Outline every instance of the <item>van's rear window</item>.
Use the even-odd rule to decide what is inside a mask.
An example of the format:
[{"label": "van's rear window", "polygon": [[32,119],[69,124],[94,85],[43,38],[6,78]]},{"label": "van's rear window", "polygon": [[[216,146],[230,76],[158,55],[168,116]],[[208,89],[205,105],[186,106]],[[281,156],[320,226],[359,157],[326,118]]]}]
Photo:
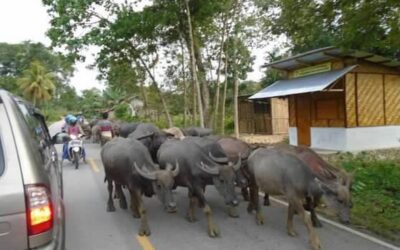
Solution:
[{"label": "van's rear window", "polygon": [[1,177],[3,173],[5,168],[5,163],[3,150],[1,142],[0,144],[0,175]]}]

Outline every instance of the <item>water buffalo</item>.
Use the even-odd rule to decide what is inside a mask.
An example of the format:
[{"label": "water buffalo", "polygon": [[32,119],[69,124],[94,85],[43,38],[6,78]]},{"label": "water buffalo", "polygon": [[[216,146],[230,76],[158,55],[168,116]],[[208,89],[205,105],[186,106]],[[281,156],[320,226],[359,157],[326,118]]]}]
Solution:
[{"label": "water buffalo", "polygon": [[120,129],[119,133],[121,137],[127,138],[132,132],[134,132],[140,123],[125,123],[120,125]]},{"label": "water buffalo", "polygon": [[[337,193],[338,199],[344,201],[330,205],[338,206],[339,215],[339,219],[342,223],[347,224],[350,222],[349,213],[349,209],[352,207],[351,196],[352,176],[343,170],[331,165],[324,160],[315,152],[309,148],[304,146],[276,145],[273,148],[292,154],[298,158],[306,164],[310,170],[318,179]],[[305,208],[310,211],[312,222],[315,227],[321,227],[322,225],[315,212],[315,208],[319,202],[319,197],[307,197],[306,200]],[[268,195],[266,194],[264,201],[268,200]]]},{"label": "water buffalo", "polygon": [[158,162],[157,155],[158,150],[160,147],[162,143],[163,143],[169,138],[173,136],[163,131],[162,131],[153,124],[151,123],[142,123],[137,126],[136,130],[130,134],[129,134],[128,138],[133,138],[138,140],[142,142],[146,147],[150,153],[151,156],[154,162]]},{"label": "water buffalo", "polygon": [[241,187],[242,193],[244,200],[248,201],[249,197],[247,188],[248,184],[247,182],[248,176],[246,176],[247,172],[245,171],[248,157],[252,151],[250,145],[243,141],[232,137],[222,137],[216,141],[221,147],[227,156],[229,160],[233,162],[237,162],[239,154],[241,158],[242,165],[240,169],[237,173],[237,184]]},{"label": "water buffalo", "polygon": [[189,127],[187,128],[183,128],[182,131],[185,136],[197,136],[201,137],[211,135],[213,131],[211,131],[213,130],[208,128],[194,127]]},{"label": "water buffalo", "polygon": [[310,242],[313,249],[321,249],[320,241],[318,236],[312,225],[310,218],[305,212],[303,205],[304,200],[308,197],[322,197],[328,201],[328,205],[332,205],[337,204],[334,207],[340,210],[339,213],[349,213],[348,207],[340,205],[346,202],[346,197],[338,196],[338,192],[328,185],[318,180],[306,164],[294,155],[283,151],[272,149],[259,148],[253,151],[248,158],[248,170],[251,176],[250,187],[251,200],[256,209],[256,220],[258,224],[263,224],[263,218],[258,200],[258,189],[266,193],[276,195],[285,195],[289,204],[287,226],[288,234],[295,237],[296,233],[293,227],[293,216],[296,212],[302,217],[309,232]]},{"label": "water buffalo", "polygon": [[237,206],[238,202],[234,188],[235,173],[239,168],[241,163],[231,164],[219,164],[214,161],[205,153],[201,147],[194,143],[186,140],[177,140],[171,139],[162,144],[159,150],[158,155],[160,166],[165,166],[166,163],[178,161],[180,168],[179,173],[175,179],[176,185],[188,188],[189,202],[189,206],[187,214],[187,219],[191,222],[196,221],[194,208],[197,200],[199,205],[202,209],[207,217],[208,227],[208,233],[210,237],[217,237],[219,232],[214,222],[211,209],[207,203],[204,195],[205,185],[214,185],[218,191],[224,198],[226,205]]},{"label": "water buffalo", "polygon": [[139,230],[139,235],[150,235],[150,230],[148,225],[146,212],[141,197],[142,193],[149,197],[156,194],[168,212],[174,212],[176,209],[176,205],[171,191],[174,185],[174,178],[179,174],[179,167],[177,164],[174,170],[169,162],[165,163],[165,170],[161,170],[153,162],[147,150],[142,143],[134,139],[128,139],[117,137],[106,143],[101,151],[101,157],[105,172],[105,179],[108,184],[108,188],[109,196],[107,204],[107,211],[115,211],[112,195],[113,189],[113,181],[116,185],[116,192],[119,199],[121,208],[126,209],[127,207],[126,200],[120,185],[126,186],[129,190],[131,197],[131,207],[134,217],[141,217],[141,224]]},{"label": "water buffalo", "polygon": [[185,135],[184,135],[182,130],[180,128],[176,127],[170,127],[172,128],[164,129],[163,131],[173,136],[174,138],[179,139],[184,139],[185,137]]}]

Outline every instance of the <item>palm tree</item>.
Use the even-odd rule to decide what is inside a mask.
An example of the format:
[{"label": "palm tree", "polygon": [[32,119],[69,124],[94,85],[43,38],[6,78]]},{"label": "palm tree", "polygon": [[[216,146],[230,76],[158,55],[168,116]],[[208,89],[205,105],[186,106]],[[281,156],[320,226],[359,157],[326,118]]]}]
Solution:
[{"label": "palm tree", "polygon": [[46,70],[46,68],[38,61],[33,61],[28,69],[23,71],[23,76],[17,80],[19,86],[23,93],[23,95],[35,105],[39,102],[49,101],[52,97],[52,95],[55,89],[54,79],[54,75]]}]

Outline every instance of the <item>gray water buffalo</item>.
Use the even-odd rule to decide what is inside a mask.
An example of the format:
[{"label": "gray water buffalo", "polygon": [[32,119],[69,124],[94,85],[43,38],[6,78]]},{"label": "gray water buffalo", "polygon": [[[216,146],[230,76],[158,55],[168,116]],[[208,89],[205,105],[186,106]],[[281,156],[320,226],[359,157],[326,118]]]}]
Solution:
[{"label": "gray water buffalo", "polygon": [[285,152],[272,149],[259,148],[252,152],[249,157],[247,162],[249,171],[251,176],[250,192],[252,201],[256,208],[256,220],[257,224],[263,224],[264,220],[258,200],[258,193],[259,189],[266,193],[274,195],[285,195],[289,204],[287,224],[288,235],[295,236],[297,234],[293,227],[293,217],[296,212],[301,216],[308,230],[310,242],[312,249],[321,249],[321,245],[320,240],[313,226],[309,215],[306,214],[303,205],[304,200],[308,197],[323,197],[332,202],[338,202],[337,195],[327,186],[317,180],[315,176],[310,170],[306,164],[295,156]]},{"label": "gray water buffalo", "polygon": [[187,136],[197,136],[201,137],[211,135],[213,133],[212,129],[207,128],[195,127],[187,127],[189,128],[185,128],[181,129],[184,135]]},{"label": "gray water buffalo", "polygon": [[133,132],[134,132],[140,123],[124,123],[120,125],[119,137],[120,136],[126,138]]},{"label": "gray water buffalo", "polygon": [[[342,202],[331,204],[333,206],[337,207],[338,215],[340,222],[346,224],[350,223],[349,210],[352,206],[351,197],[352,175],[339,168],[332,166],[324,160],[315,152],[307,147],[303,146],[280,145],[276,145],[272,148],[292,154],[305,163],[313,174],[322,182],[327,186],[337,195],[337,199],[341,200]],[[306,201],[305,208],[310,211],[312,222],[315,227],[321,227],[322,225],[315,212],[315,207],[318,205],[320,197],[306,197]],[[268,195],[266,194],[264,201],[268,201]]]},{"label": "gray water buffalo", "polygon": [[170,139],[160,146],[158,157],[160,166],[164,166],[169,162],[178,162],[180,167],[179,173],[175,179],[176,185],[188,188],[189,202],[189,206],[187,214],[187,219],[191,222],[196,221],[194,208],[197,201],[207,217],[208,227],[208,233],[210,237],[217,237],[220,233],[213,220],[212,211],[205,199],[204,192],[206,185],[214,185],[218,191],[224,198],[226,204],[232,206],[237,206],[238,202],[234,188],[235,173],[240,167],[240,161],[235,164],[230,163],[226,164],[219,164],[212,160],[203,150],[200,146],[190,141]]},{"label": "gray water buffalo", "polygon": [[153,124],[151,123],[142,123],[137,126],[137,127],[133,133],[129,134],[128,138],[133,138],[138,140],[142,142],[146,147],[150,153],[151,156],[154,162],[157,162],[157,153],[162,143],[163,143],[169,138],[173,136],[174,135],[167,134],[166,132],[162,131]]},{"label": "gray water buffalo", "polygon": [[109,196],[107,204],[107,211],[115,211],[112,194],[113,192],[113,181],[116,185],[116,190],[117,196],[120,200],[120,205],[123,210],[127,208],[126,200],[120,185],[127,186],[131,196],[131,208],[134,217],[141,219],[141,224],[139,230],[139,235],[150,235],[150,230],[148,225],[146,212],[142,200],[142,193],[149,197],[156,194],[168,212],[172,212],[176,211],[176,205],[172,193],[172,189],[174,185],[174,178],[179,174],[179,167],[177,164],[174,169],[168,161],[164,165],[166,169],[162,170],[153,162],[145,146],[137,140],[133,139],[128,139],[117,137],[106,143],[101,151],[101,157],[105,172],[105,180],[108,184],[108,188]]}]

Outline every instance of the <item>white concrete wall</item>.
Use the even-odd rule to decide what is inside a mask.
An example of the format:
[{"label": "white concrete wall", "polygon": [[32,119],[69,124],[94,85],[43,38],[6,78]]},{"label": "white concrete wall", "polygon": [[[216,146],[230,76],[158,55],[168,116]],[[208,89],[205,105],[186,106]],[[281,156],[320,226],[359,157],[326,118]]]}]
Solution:
[{"label": "white concrete wall", "polygon": [[[379,127],[369,127],[347,128],[311,128],[311,147],[314,148],[347,151],[353,151],[368,150],[388,148],[396,147],[400,147],[400,126],[381,126]],[[296,134],[296,140],[297,138],[297,132]]]},{"label": "white concrete wall", "polygon": [[296,146],[298,145],[297,132],[297,127],[289,127],[289,134],[288,132],[289,137],[289,141],[290,145],[294,145]]}]

